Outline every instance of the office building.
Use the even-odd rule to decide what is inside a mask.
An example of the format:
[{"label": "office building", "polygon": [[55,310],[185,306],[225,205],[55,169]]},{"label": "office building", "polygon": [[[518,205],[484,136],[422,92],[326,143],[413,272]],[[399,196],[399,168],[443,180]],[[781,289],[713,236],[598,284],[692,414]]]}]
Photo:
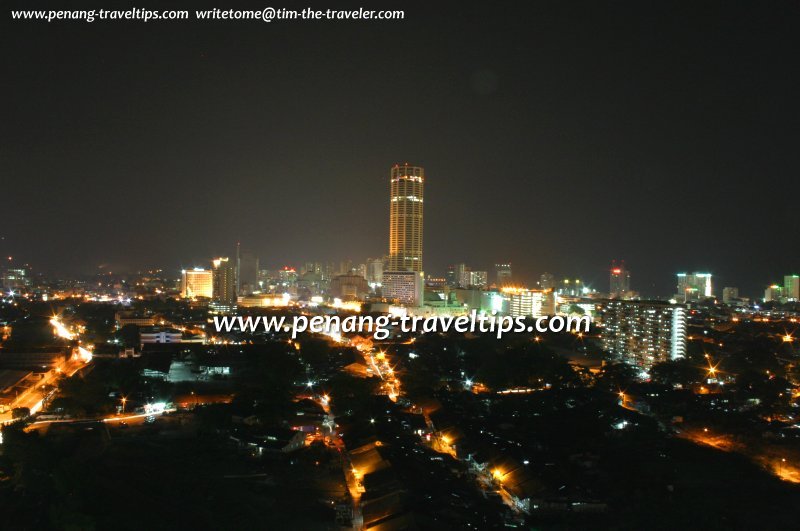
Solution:
[{"label": "office building", "polygon": [[228,257],[221,257],[212,261],[213,287],[211,306],[212,310],[223,312],[235,311],[237,299],[236,286],[236,266]]},{"label": "office building", "polygon": [[476,288],[481,289],[486,289],[488,285],[488,275],[487,271],[470,271],[469,276],[469,280],[468,287]]},{"label": "office building", "polygon": [[366,279],[369,285],[373,287],[373,288],[382,284],[383,278],[384,262],[382,258],[374,259],[367,259],[366,268]]},{"label": "office building", "polygon": [[545,315],[543,308],[546,297],[552,293],[539,290],[532,290],[521,288],[503,288],[502,292],[508,299],[508,313],[514,317],[530,317],[537,318]]},{"label": "office building", "polygon": [[777,284],[773,284],[765,289],[764,302],[782,302],[784,298],[783,287]]},{"label": "office building", "polygon": [[242,251],[237,245],[237,293],[240,295],[247,295],[259,290],[258,282],[259,262],[258,257],[250,251]]},{"label": "office building", "polygon": [[499,289],[508,286],[512,285],[512,270],[510,264],[495,264],[495,286]]},{"label": "office building", "polygon": [[686,352],[686,308],[682,305],[656,301],[639,301],[609,300],[602,305],[601,310],[603,348],[613,356],[620,360],[640,368],[643,372],[648,372],[655,364],[684,357]]},{"label": "office building", "polygon": [[3,291],[19,293],[26,290],[31,284],[30,278],[27,274],[26,268],[8,268],[2,271],[2,277],[0,277],[0,281]]},{"label": "office building", "polygon": [[422,272],[404,271],[386,271],[383,276],[383,297],[391,301],[408,306],[418,306],[422,304],[423,300],[424,277]]},{"label": "office building", "polygon": [[456,265],[449,265],[445,274],[445,277],[447,285],[452,288],[458,288],[458,281],[456,271]]},{"label": "office building", "polygon": [[388,264],[387,270],[392,272],[403,271],[423,272],[423,215],[424,193],[424,168],[405,164],[391,167],[390,178],[390,238]]},{"label": "office building", "polygon": [[295,285],[298,279],[298,275],[296,270],[291,267],[286,266],[277,272],[278,285],[279,289],[289,289]]},{"label": "office building", "polygon": [[722,292],[723,300],[723,304],[730,304],[734,302],[739,299],[739,291],[737,287],[724,287]]},{"label": "office building", "polygon": [[610,278],[609,297],[613,299],[627,299],[630,295],[630,272],[627,270],[623,261],[619,265],[612,261],[612,266],[610,270]]},{"label": "office building", "polygon": [[559,296],[574,297],[581,297],[585,294],[584,285],[581,279],[571,279],[565,278],[557,285],[556,292]]},{"label": "office building", "polygon": [[160,344],[171,343],[181,343],[183,335],[181,331],[177,329],[157,326],[151,326],[149,327],[142,327],[139,331],[141,344],[151,344],[156,343]]},{"label": "office building", "polygon": [[454,273],[455,283],[456,287],[461,288],[468,288],[470,279],[469,276],[470,271],[470,267],[463,263],[459,263],[454,265]]},{"label": "office building", "polygon": [[181,285],[181,295],[183,298],[194,299],[200,297],[211,298],[213,294],[213,280],[212,271],[199,268],[195,268],[190,270],[182,270]]},{"label": "office building", "polygon": [[796,302],[800,301],[800,276],[796,275],[788,275],[784,277],[783,295],[786,300],[790,302]]},{"label": "office building", "polygon": [[540,289],[545,290],[554,290],[556,287],[556,281],[554,275],[546,272],[539,276],[540,278],[538,284]]},{"label": "office building", "polygon": [[677,288],[676,300],[683,302],[695,301],[705,298],[710,298],[714,297],[712,280],[712,275],[709,273],[702,273],[697,272],[690,274],[680,272],[677,276],[678,283]]}]

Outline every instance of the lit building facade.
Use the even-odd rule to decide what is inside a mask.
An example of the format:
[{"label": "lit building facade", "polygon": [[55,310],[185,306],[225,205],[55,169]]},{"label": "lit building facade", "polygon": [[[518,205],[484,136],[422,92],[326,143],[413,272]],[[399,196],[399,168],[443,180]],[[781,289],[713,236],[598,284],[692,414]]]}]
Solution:
[{"label": "lit building facade", "polygon": [[639,368],[648,373],[654,364],[684,357],[686,353],[686,308],[682,305],[656,301],[638,301],[610,300],[600,307],[603,326],[602,335],[603,348],[616,358]]},{"label": "lit building facade", "polygon": [[691,274],[683,273],[679,273],[677,276],[678,283],[677,288],[676,300],[686,302],[706,298],[710,298],[714,296],[712,279],[712,274],[695,272]]},{"label": "lit building facade", "polygon": [[419,272],[423,271],[423,215],[425,170],[421,167],[404,164],[392,166],[390,174],[390,239],[388,263],[387,270],[392,271],[408,271]]},{"label": "lit building facade", "polygon": [[287,266],[278,271],[277,275],[279,287],[282,289],[286,289],[294,287],[298,279],[298,275],[296,269]]},{"label": "lit building facade", "polygon": [[484,289],[488,286],[488,275],[487,271],[470,271],[469,278],[469,287]]},{"label": "lit building facade", "polygon": [[779,285],[775,284],[766,288],[764,296],[764,302],[782,302],[784,297],[783,292],[783,287]]},{"label": "lit building facade", "polygon": [[141,344],[163,343],[182,343],[182,332],[179,330],[171,328],[153,327],[144,327],[140,329],[140,340]]},{"label": "lit building facade", "polygon": [[551,291],[533,290],[518,288],[505,288],[501,291],[508,299],[508,314],[514,317],[531,317],[535,318],[554,313],[553,305],[550,303],[553,297]]},{"label": "lit building facade", "polygon": [[0,280],[3,289],[7,291],[13,291],[17,292],[25,290],[31,283],[26,270],[21,268],[8,268],[3,271]]},{"label": "lit building facade", "polygon": [[190,270],[183,270],[181,280],[181,296],[184,298],[196,298],[200,297],[211,298],[213,294],[213,278],[212,271],[199,268],[195,268]]},{"label": "lit building facade", "polygon": [[423,303],[424,275],[422,272],[403,271],[386,271],[383,276],[383,295],[386,299],[409,306],[419,306]]},{"label": "lit building facade", "polygon": [[291,302],[290,294],[284,293],[282,294],[261,294],[238,297],[238,306],[246,308],[261,307],[284,307],[289,306]]},{"label": "lit building facade", "polygon": [[796,275],[785,275],[784,280],[783,295],[786,300],[790,302],[795,302],[800,301],[800,276]]},{"label": "lit building facade", "polygon": [[454,273],[455,283],[456,287],[463,288],[469,288],[469,281],[470,267],[463,263],[459,263],[454,265]]},{"label": "lit building facade", "polygon": [[235,311],[237,300],[236,266],[226,257],[221,257],[212,261],[213,285],[213,291],[211,305],[213,309],[220,312]]}]

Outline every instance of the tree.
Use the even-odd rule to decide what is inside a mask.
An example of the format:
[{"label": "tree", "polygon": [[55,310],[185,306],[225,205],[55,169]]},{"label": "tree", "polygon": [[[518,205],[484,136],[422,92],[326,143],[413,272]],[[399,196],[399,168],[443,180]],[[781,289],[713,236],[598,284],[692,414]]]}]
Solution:
[{"label": "tree", "polygon": [[706,371],[697,367],[690,361],[686,359],[677,359],[656,364],[652,369],[650,373],[653,381],[661,384],[672,386],[678,384],[686,386],[702,381]]},{"label": "tree", "polygon": [[634,366],[620,362],[609,363],[604,366],[597,379],[597,387],[613,393],[617,393],[626,389],[638,380],[638,374],[639,370]]}]

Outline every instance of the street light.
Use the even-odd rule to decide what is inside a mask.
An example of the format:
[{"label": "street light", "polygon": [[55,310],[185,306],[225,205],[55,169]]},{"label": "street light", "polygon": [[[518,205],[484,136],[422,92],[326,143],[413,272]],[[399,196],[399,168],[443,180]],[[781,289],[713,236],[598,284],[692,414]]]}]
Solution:
[{"label": "street light", "polygon": [[122,414],[126,413],[125,412],[125,407],[127,400],[127,398],[126,397],[122,397],[121,401],[122,405]]}]

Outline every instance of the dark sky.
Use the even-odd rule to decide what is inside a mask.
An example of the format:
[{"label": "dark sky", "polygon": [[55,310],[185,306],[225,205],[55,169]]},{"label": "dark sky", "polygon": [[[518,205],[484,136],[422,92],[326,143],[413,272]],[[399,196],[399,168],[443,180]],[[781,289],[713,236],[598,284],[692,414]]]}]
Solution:
[{"label": "dark sky", "polygon": [[[45,271],[84,273],[108,263],[117,268],[178,267],[200,264],[213,254],[230,253],[236,239],[256,251],[267,268],[313,260],[363,259],[384,254],[388,246],[388,170],[392,163],[406,161],[426,167],[425,270],[440,275],[448,263],[464,261],[484,270],[496,261],[510,261],[522,279],[534,279],[543,271],[584,278],[607,290],[607,267],[612,258],[627,260],[634,288],[649,294],[671,294],[676,271],[702,269],[716,273],[719,285],[735,285],[751,296],[784,274],[800,271],[799,231],[800,5],[795,2],[567,2],[363,2],[361,6],[406,9],[406,20],[398,22],[328,22],[12,23],[9,9],[35,6],[30,2],[4,2],[0,40],[3,58],[0,163],[0,250]],[[136,7],[196,9],[204,2],[138,2]],[[39,8],[91,8],[110,3],[34,3]],[[207,7],[260,8],[270,4],[216,1]],[[321,7],[346,8],[360,3],[324,2]],[[284,1],[282,6],[304,8],[309,3]],[[115,1],[115,9],[134,5]]]}]

